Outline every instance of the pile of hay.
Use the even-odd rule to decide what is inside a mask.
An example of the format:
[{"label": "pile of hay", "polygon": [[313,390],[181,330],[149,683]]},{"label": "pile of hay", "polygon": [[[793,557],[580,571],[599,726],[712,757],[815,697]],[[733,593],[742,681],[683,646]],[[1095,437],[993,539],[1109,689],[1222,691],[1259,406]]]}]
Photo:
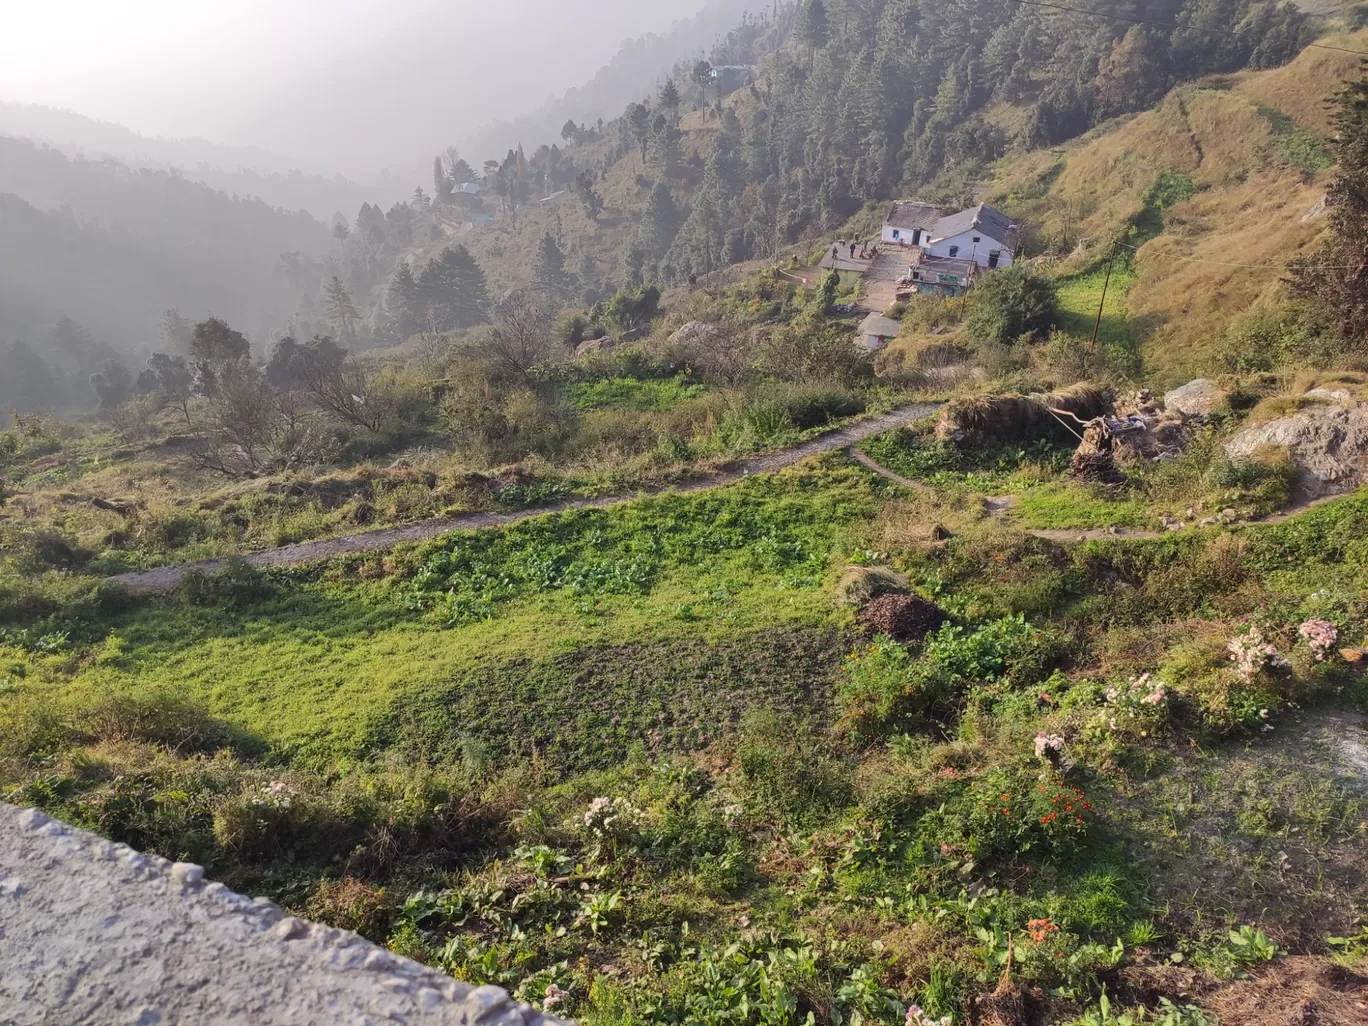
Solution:
[{"label": "pile of hay", "polygon": [[890,568],[882,566],[849,566],[836,586],[835,599],[838,604],[862,607],[872,599],[882,595],[906,593],[909,584],[905,577]]},{"label": "pile of hay", "polygon": [[1108,391],[1088,384],[1078,384],[1055,393],[1024,395],[1015,393],[966,397],[952,401],[943,408],[936,430],[938,440],[955,442],[1018,441],[1045,438],[1062,440],[1076,438],[1082,424],[1110,412],[1112,397]]}]

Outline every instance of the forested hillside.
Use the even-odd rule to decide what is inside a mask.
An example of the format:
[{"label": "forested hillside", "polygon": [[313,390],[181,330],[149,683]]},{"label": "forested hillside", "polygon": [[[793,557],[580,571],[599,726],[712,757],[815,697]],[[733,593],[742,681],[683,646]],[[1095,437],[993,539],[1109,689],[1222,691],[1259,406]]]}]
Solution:
[{"label": "forested hillside", "polygon": [[[196,320],[214,313],[242,326],[263,341],[289,318],[303,286],[282,272],[282,254],[294,252],[296,265],[322,257],[330,242],[329,228],[305,214],[283,212],[257,200],[232,197],[172,173],[133,169],[113,161],[72,160],[57,151],[20,140],[0,138],[0,346],[21,342],[58,366],[63,360],[48,347],[55,325],[65,316],[85,326],[107,356],[118,354],[131,366],[138,366],[149,352],[162,346],[157,327],[164,310],[177,307]],[[0,385],[0,405],[85,405],[93,396],[85,379],[94,368],[80,365],[71,384],[57,386],[56,393],[19,391],[11,375]]]}]

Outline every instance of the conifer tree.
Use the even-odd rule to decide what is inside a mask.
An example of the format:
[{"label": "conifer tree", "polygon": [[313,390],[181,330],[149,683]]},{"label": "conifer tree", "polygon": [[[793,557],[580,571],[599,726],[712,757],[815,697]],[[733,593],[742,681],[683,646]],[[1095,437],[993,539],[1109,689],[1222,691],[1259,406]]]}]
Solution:
[{"label": "conifer tree", "polygon": [[1339,167],[1326,196],[1329,229],[1327,241],[1313,257],[1293,264],[1290,282],[1303,292],[1319,298],[1329,308],[1335,328],[1347,345],[1360,350],[1368,348],[1368,76],[1347,85],[1335,98],[1333,147]]},{"label": "conifer tree", "polygon": [[355,341],[355,322],[360,318],[352,300],[349,289],[339,276],[333,275],[324,286],[325,305],[330,324],[346,342]]}]

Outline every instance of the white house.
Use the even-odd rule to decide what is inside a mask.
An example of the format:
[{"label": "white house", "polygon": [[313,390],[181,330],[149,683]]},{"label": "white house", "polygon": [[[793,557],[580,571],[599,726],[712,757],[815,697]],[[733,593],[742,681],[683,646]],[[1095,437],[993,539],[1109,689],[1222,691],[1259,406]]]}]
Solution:
[{"label": "white house", "polygon": [[481,188],[477,183],[471,182],[465,182],[457,185],[454,190],[455,192],[468,195],[477,196],[481,193]]},{"label": "white house", "polygon": [[983,204],[934,221],[928,232],[921,233],[920,242],[923,252],[932,257],[971,260],[979,266],[990,269],[1011,266],[1017,243],[1017,226],[1003,214]]},{"label": "white house", "polygon": [[880,350],[891,340],[897,338],[901,330],[901,323],[877,313],[870,313],[861,324],[859,330],[865,341],[867,352],[874,352]]},{"label": "white house", "polygon": [[883,244],[909,247],[920,246],[939,219],[939,213],[934,205],[912,201],[895,202],[883,224],[881,239]]}]

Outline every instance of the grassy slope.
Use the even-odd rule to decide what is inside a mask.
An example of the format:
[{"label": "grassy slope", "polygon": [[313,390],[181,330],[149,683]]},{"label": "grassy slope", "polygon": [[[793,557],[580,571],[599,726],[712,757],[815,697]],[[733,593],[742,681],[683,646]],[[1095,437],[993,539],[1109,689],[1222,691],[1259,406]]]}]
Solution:
[{"label": "grassy slope", "polygon": [[[587,706],[639,728],[643,710],[669,708],[671,689],[694,692],[718,676],[742,698],[794,698],[808,686],[767,655],[770,634],[788,638],[798,628],[817,629],[816,642],[797,637],[779,647],[801,654],[800,666],[829,665],[831,608],[818,588],[828,553],[852,523],[873,513],[870,485],[848,470],[829,478],[804,472],[756,480],[708,494],[652,499],[625,509],[552,515],[511,531],[516,559],[537,559],[556,547],[585,545],[600,557],[589,566],[621,565],[643,549],[638,531],[649,531],[652,568],[649,580],[624,594],[596,585],[523,587],[474,613],[446,601],[446,588],[416,599],[407,583],[368,584],[342,568],[233,616],[175,604],[136,611],[114,622],[106,653],[71,677],[52,659],[47,685],[91,698],[133,687],[172,688],[205,700],[213,711],[283,755],[321,764],[352,759],[392,745],[436,748],[434,720],[442,708],[460,711],[447,722],[507,755],[534,743],[565,749],[563,763],[582,766],[622,757],[630,740],[650,732],[624,729],[594,751],[587,721],[568,733],[558,704],[573,706],[572,724]],[[499,531],[450,535],[411,555],[420,567],[425,558],[505,538]],[[482,581],[465,576],[451,584],[460,598],[484,593]],[[730,519],[738,525],[732,532],[697,535],[701,523],[716,527]],[[565,658],[593,670],[567,676]],[[507,718],[530,723],[528,731],[507,731]],[[636,664],[653,680],[632,681]],[[423,707],[416,720],[407,711],[413,702]]]},{"label": "grassy slope", "polygon": [[[1210,369],[1211,346],[1231,321],[1248,310],[1273,302],[1279,291],[1280,267],[1315,244],[1322,222],[1303,219],[1324,194],[1328,171],[1308,172],[1294,164],[1298,152],[1288,146],[1289,131],[1323,135],[1328,127],[1324,101],[1358,66],[1354,55],[1308,49],[1285,68],[1227,76],[1176,89],[1155,109],[1096,130],[1064,148],[1063,156],[1045,150],[1004,161],[987,198],[1018,210],[1043,237],[1065,237],[1076,250],[1059,268],[1064,275],[1081,270],[1088,276],[1067,282],[1063,294],[1068,330],[1089,335],[1096,297],[1093,269],[1106,252],[1104,244],[1143,209],[1146,194],[1162,170],[1189,176],[1201,191],[1167,211],[1164,233],[1144,244],[1136,257],[1134,286],[1108,300],[1104,331],[1111,316],[1128,316],[1129,325],[1111,324],[1110,331],[1142,336],[1145,370],[1159,385],[1169,385]],[[1328,40],[1350,47],[1368,47],[1368,30]]]}]

